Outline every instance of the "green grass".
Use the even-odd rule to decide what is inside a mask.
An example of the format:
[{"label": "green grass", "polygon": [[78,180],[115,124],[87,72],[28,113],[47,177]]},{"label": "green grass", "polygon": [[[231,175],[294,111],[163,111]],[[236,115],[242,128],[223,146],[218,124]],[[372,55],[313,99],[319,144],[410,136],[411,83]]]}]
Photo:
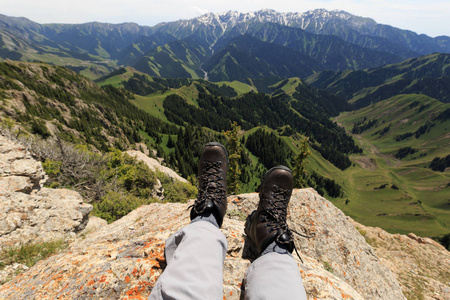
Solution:
[{"label": "green grass", "polygon": [[[350,201],[347,206],[343,201],[336,201],[336,205],[346,213],[365,225],[377,226],[393,233],[406,233],[413,232],[422,236],[435,236],[450,232],[450,187],[446,187],[450,180],[450,172],[435,172],[427,167],[434,157],[439,156],[443,157],[450,154],[450,137],[448,133],[450,128],[450,121],[443,122],[431,120],[450,105],[422,95],[400,95],[359,110],[342,114],[337,119],[347,130],[351,130],[354,123],[361,120],[365,117],[369,120],[378,119],[378,125],[354,136],[357,141],[364,150],[364,154],[351,156],[355,165],[342,172],[346,196]],[[418,138],[413,137],[400,141],[395,141],[395,136],[407,132],[414,132],[430,120],[436,124],[430,131]],[[401,147],[414,147],[418,152],[402,159],[396,159],[394,156]],[[390,124],[391,128],[385,135],[376,134],[377,132]],[[422,112],[418,112],[418,107],[422,105],[429,105]],[[415,101],[420,103],[415,107],[409,107]],[[375,189],[385,184],[386,189]],[[398,190],[392,189],[392,185],[398,186]]]},{"label": "green grass", "polygon": [[134,94],[135,98],[135,99],[130,101],[135,105],[151,115],[165,121],[168,121],[164,113],[163,102],[164,100],[170,93],[161,94],[159,93],[151,96],[142,96]]},{"label": "green grass", "polygon": [[134,104],[151,115],[165,121],[168,121],[164,113],[164,109],[163,105],[164,99],[168,96],[172,94],[178,94],[186,100],[188,104],[198,107],[197,99],[198,97],[198,91],[193,83],[189,86],[184,86],[179,89],[171,89],[163,93],[159,92],[149,95],[145,96],[135,95],[135,99],[131,101]]},{"label": "green grass", "polygon": [[123,73],[125,74],[118,75],[108,78],[105,80],[98,83],[99,86],[110,85],[114,86],[115,87],[123,87],[123,86],[122,82],[130,78],[126,75],[128,75],[128,73]]},{"label": "green grass", "polygon": [[231,87],[235,90],[238,95],[241,95],[249,92],[255,89],[251,86],[247,84],[237,81],[230,82],[224,81],[221,82],[217,82],[216,85],[217,83],[220,87],[223,83],[224,84],[230,87]]},{"label": "green grass", "polygon": [[108,67],[98,64],[84,61],[80,59],[69,57],[59,56],[54,54],[48,53],[44,54],[32,53],[23,53],[22,61],[38,61],[61,66],[67,66],[84,67],[86,68],[79,73],[92,80],[94,80],[109,73],[117,67],[116,62],[99,57],[92,57],[92,60],[97,60],[102,62],[107,63]]},{"label": "green grass", "polygon": [[288,82],[280,88],[286,93],[286,94],[291,95],[296,92],[296,89],[302,82],[300,78],[295,77],[293,78],[289,78]]},{"label": "green grass", "polygon": [[23,264],[30,267],[37,263],[38,261],[46,258],[64,249],[69,245],[63,240],[54,240],[54,241],[35,243],[24,244],[16,247],[8,247],[3,249],[0,253],[0,270],[9,265],[16,263]]},{"label": "green grass", "polygon": [[182,66],[190,75],[193,79],[198,79],[200,78],[196,72],[184,64],[182,64]]}]

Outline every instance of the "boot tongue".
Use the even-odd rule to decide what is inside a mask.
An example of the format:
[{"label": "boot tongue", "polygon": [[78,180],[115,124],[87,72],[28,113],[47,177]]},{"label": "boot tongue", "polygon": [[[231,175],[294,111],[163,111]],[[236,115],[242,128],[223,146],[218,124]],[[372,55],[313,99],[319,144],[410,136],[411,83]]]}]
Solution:
[{"label": "boot tongue", "polygon": [[209,182],[208,184],[208,188],[211,189],[216,189],[217,188],[217,184],[214,182]]}]

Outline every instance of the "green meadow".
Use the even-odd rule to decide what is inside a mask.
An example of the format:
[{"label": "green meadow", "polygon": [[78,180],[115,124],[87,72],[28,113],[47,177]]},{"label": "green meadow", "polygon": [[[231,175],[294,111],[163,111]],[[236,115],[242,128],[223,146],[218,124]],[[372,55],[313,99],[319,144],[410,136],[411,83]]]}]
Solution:
[{"label": "green meadow", "polygon": [[[411,232],[424,236],[435,236],[450,232],[450,171],[437,172],[430,169],[429,164],[435,156],[444,157],[450,154],[450,120],[442,122],[435,118],[450,106],[423,95],[399,95],[359,110],[341,114],[336,120],[350,132],[357,122],[377,120],[376,125],[353,136],[364,150],[363,155],[352,155],[353,166],[342,173],[342,178],[345,183],[346,197],[350,200],[347,205],[338,200],[337,204],[344,212],[363,224],[380,227],[390,232],[406,233]],[[399,159],[395,157],[399,150],[410,146],[415,152]],[[428,124],[428,128],[418,138],[414,133]],[[399,140],[398,136],[413,132],[412,136]]]}]

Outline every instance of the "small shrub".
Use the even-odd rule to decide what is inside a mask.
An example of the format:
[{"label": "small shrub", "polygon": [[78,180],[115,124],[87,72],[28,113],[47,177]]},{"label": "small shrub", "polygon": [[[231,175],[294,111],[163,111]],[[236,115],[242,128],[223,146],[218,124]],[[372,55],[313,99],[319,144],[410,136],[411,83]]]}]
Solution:
[{"label": "small shrub", "polygon": [[31,133],[40,135],[40,136],[44,138],[44,139],[49,137],[50,136],[51,136],[50,132],[49,132],[47,127],[43,121],[41,120],[34,120],[31,124]]},{"label": "small shrub", "polygon": [[183,203],[187,202],[187,200],[195,198],[197,195],[198,191],[196,187],[188,183],[181,182],[176,180],[175,181],[170,178],[164,173],[158,171],[157,176],[160,180],[164,189],[164,196],[166,202],[172,202]]},{"label": "small shrub", "polygon": [[109,191],[102,199],[99,203],[93,203],[94,208],[93,213],[94,215],[104,219],[109,223],[117,220],[128,214],[128,213],[142,205],[149,204],[156,201],[154,198],[146,199],[134,196],[134,195],[123,193],[124,192]]},{"label": "small shrub", "polygon": [[60,161],[55,161],[50,159],[46,159],[45,162],[42,163],[42,166],[44,170],[47,174],[48,175],[53,176],[51,175],[56,175],[60,173],[61,169],[62,162]]},{"label": "small shrub", "polygon": [[229,218],[233,218],[236,219],[236,218],[241,221],[245,221],[247,217],[247,216],[243,211],[239,210],[229,210],[228,212],[227,210],[227,215]]},{"label": "small shrub", "polygon": [[356,228],[360,234],[364,237],[365,237],[366,233],[366,231],[358,227],[356,227]]},{"label": "small shrub", "polygon": [[134,195],[134,196],[147,198],[151,197],[151,193],[154,185],[156,182],[156,176],[154,172],[148,168],[148,166],[125,153],[124,153],[119,150],[114,150],[108,154],[107,167],[109,168],[105,171],[106,179],[109,181],[114,181],[114,183],[123,188]]},{"label": "small shrub", "polygon": [[7,117],[0,119],[0,127],[5,127],[9,130],[13,130],[11,129],[15,126],[15,122],[14,120]]},{"label": "small shrub", "polygon": [[324,261],[323,264],[325,270],[331,273],[334,273],[334,269],[332,267],[328,262]]}]

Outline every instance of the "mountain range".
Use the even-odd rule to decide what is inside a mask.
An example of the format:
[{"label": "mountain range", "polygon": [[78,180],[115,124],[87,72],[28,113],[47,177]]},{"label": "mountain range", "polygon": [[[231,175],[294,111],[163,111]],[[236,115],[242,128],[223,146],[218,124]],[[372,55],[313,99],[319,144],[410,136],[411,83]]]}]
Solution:
[{"label": "mountain range", "polygon": [[436,236],[448,233],[449,203],[449,135],[450,37],[433,38],[385,25],[340,11],[317,10],[301,14],[263,10],[255,13],[206,14],[198,18],[159,24],[150,28],[131,23],[119,24],[90,23],[84,24],[39,24],[24,18],[0,17],[0,58],[23,62],[0,62],[0,115],[2,124],[19,124],[22,131],[46,137],[56,136],[70,143],[81,144],[100,152],[146,146],[182,175],[191,180],[196,172],[196,160],[205,141],[213,139],[227,143],[221,132],[229,129],[233,121],[241,126],[242,158],[242,192],[253,191],[264,172],[275,164],[291,166],[303,139],[308,137],[312,153],[305,178],[307,184],[328,197],[347,214],[370,225],[381,226],[388,231]]},{"label": "mountain range", "polygon": [[354,70],[377,67],[436,52],[450,53],[450,38],[445,36],[433,38],[385,25],[377,24],[374,20],[355,16],[343,11],[328,11],[320,9],[303,13],[279,13],[270,9],[246,14],[233,11],[221,14],[209,13],[194,19],[159,24],[153,27],[141,26],[133,23],[109,24],[95,22],[83,24],[39,24],[24,18],[17,18],[0,15],[0,58],[16,60],[47,62],[67,66],[93,79],[105,75],[119,66],[133,66],[138,70],[154,76],[169,77],[207,78],[214,81],[229,80],[241,80],[271,76],[293,77],[298,76],[303,78],[323,70],[342,71],[347,69]]}]

